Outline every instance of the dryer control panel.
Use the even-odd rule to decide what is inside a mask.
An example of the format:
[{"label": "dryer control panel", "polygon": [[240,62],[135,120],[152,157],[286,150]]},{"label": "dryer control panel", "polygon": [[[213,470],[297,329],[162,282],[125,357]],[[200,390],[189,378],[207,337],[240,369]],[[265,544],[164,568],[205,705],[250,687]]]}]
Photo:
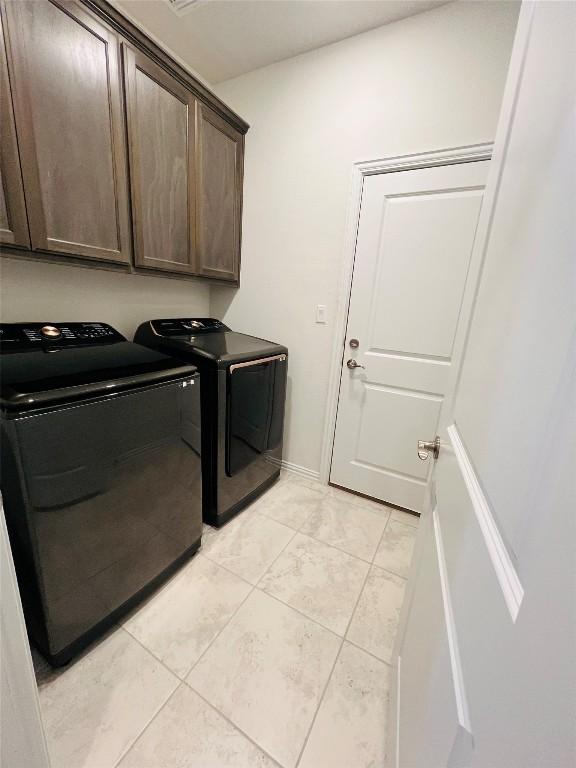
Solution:
[{"label": "dryer control panel", "polygon": [[93,322],[80,323],[76,322],[70,323],[35,322],[26,323],[0,324],[0,350],[4,352],[15,350],[22,351],[28,349],[36,349],[46,347],[61,347],[103,344],[127,340],[113,328],[105,323]]},{"label": "dryer control panel", "polygon": [[160,336],[187,336],[194,334],[216,332],[222,332],[230,330],[220,321],[213,318],[189,318],[185,319],[161,319],[149,321],[153,331]]}]

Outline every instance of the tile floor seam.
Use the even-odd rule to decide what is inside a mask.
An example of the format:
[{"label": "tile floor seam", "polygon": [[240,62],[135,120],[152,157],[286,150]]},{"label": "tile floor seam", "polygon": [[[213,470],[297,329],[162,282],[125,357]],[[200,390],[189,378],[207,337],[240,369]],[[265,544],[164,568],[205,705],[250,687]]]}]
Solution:
[{"label": "tile floor seam", "polygon": [[302,746],[295,764],[295,768],[298,768],[307,745],[315,723],[323,701],[327,690],[331,680],[343,647],[345,638],[340,638],[340,645],[324,686],[315,711]]},{"label": "tile floor seam", "polygon": [[332,678],[336,664],[340,656],[343,647],[346,640],[346,636],[358,606],[360,599],[365,587],[371,568],[368,568],[364,578],[345,630],[343,637],[342,635],[340,646],[337,655],[320,698],[309,729],[306,736],[304,743],[297,760],[295,768],[298,768],[307,745],[323,701],[330,682]]},{"label": "tile floor seam", "polygon": [[[251,588],[246,596],[231,615],[228,620],[216,634],[212,639],[209,644],[187,672],[186,677],[187,678],[205,655],[219,636],[230,623],[247,600],[254,591],[260,581],[267,573],[268,569],[265,571],[255,584],[253,584],[244,580]],[[293,539],[296,536],[297,532],[293,530],[293,535],[274,559],[270,565],[269,568],[273,565]]]},{"label": "tile floor seam", "polygon": [[254,585],[254,588],[257,588],[262,580],[270,570],[294,539],[299,532],[291,528],[290,530],[294,533],[293,534],[283,547],[282,549],[274,559],[269,565]]},{"label": "tile floor seam", "polygon": [[392,661],[388,661],[382,658],[377,656],[372,652],[347,637],[344,637],[344,642],[365,653],[377,661],[385,664],[392,669],[395,669],[396,665]]},{"label": "tile floor seam", "polygon": [[378,564],[373,562],[372,567],[376,568],[400,579],[405,582],[407,582],[407,577],[403,576],[392,571]]},{"label": "tile floor seam", "polygon": [[373,564],[385,534],[391,519],[391,512],[389,512],[388,518],[380,536],[375,550],[371,562],[370,560],[372,566]]},{"label": "tile floor seam", "polygon": [[264,512],[256,512],[254,513],[267,518],[268,519],[290,528],[298,533],[302,527],[308,520],[312,513],[311,511],[305,520],[300,524],[298,528],[296,528],[284,522],[278,520],[270,515],[268,515]]},{"label": "tile floor seam", "polygon": [[[274,758],[259,744],[246,733],[223,712],[202,695],[188,680],[190,675],[217,639],[231,622],[245,603],[258,587],[259,583],[296,536],[298,532],[290,528],[293,532],[293,535],[287,542],[262,575],[256,584],[251,584],[247,582],[251,588],[249,592],[236,609],[225,624],[215,635],[206,648],[188,671],[183,682],[193,691],[198,695],[215,711],[221,716],[225,718],[232,726],[247,738],[259,749],[272,759],[279,768],[286,768]],[[257,590],[263,594],[267,594],[262,589]]]},{"label": "tile floor seam", "polygon": [[300,530],[295,532],[303,536],[309,538],[316,542],[336,550],[336,551],[361,562],[370,565],[372,564],[372,562],[357,555],[349,552],[333,544],[327,542],[312,535],[308,533],[305,533]]},{"label": "tile floor seam", "polygon": [[370,565],[372,564],[372,561],[361,557],[359,555],[350,553],[350,552],[342,548],[330,543],[323,540],[311,534],[302,532],[300,529],[296,532],[302,535],[307,536],[315,540],[315,541],[323,544],[349,556],[357,559],[361,561]]},{"label": "tile floor seam", "polygon": [[219,567],[223,569],[223,570],[239,579],[252,588],[256,585],[254,584],[238,574],[231,570],[227,567],[219,562],[211,558],[209,554],[205,553],[199,552],[200,555],[207,559],[210,563]]},{"label": "tile floor seam", "polygon": [[171,694],[147,723],[127,749],[123,752],[119,758],[111,768],[116,768],[135,746],[138,741],[161,713],[173,697],[185,682],[179,679],[179,683]]},{"label": "tile floor seam", "polygon": [[[177,677],[180,682],[185,682],[185,678],[189,675],[197,662],[194,662],[182,677],[168,666],[156,653],[143,644],[138,637],[133,634],[125,625],[117,625],[123,629],[140,645],[176,677]],[[248,598],[255,588],[255,585],[252,584],[220,564],[208,558],[210,563],[219,567],[226,571],[228,573],[242,580],[246,585],[250,587],[250,590],[230,618],[229,621],[234,614]],[[199,662],[200,659],[209,648],[220,632],[218,632],[216,636],[212,639],[207,647],[202,653],[198,660]],[[227,625],[227,622],[222,629]]]},{"label": "tile floor seam", "polygon": [[344,636],[313,618],[304,613],[299,609],[286,602],[277,596],[270,593],[258,585],[254,587],[264,595],[273,599],[280,603],[284,606],[294,611],[307,620],[311,621],[321,628],[329,632],[339,639],[344,639]]},{"label": "tile floor seam", "polygon": [[118,629],[124,632],[146,652],[150,656],[164,668],[170,675],[176,679],[177,684],[165,700],[146,723],[129,745],[120,755],[117,761],[113,764],[112,768],[117,768],[117,767],[121,761],[132,748],[141,735],[164,707],[179,687],[182,682],[178,676],[170,669],[136,638],[127,631],[123,626],[119,626]]},{"label": "tile floor seam", "polygon": [[238,732],[255,746],[260,751],[270,758],[278,768],[286,768],[264,748],[242,729],[224,713],[222,712],[189,682],[184,679],[183,684],[196,695],[215,712],[226,721]]}]

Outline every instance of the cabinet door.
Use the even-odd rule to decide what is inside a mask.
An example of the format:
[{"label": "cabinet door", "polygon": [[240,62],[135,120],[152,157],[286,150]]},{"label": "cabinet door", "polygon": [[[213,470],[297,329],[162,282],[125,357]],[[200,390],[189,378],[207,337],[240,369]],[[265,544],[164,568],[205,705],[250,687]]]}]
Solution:
[{"label": "cabinet door", "polygon": [[148,268],[191,273],[194,265],[195,245],[194,97],[183,85],[142,53],[124,44],[123,48],[127,106],[131,191],[136,264]]},{"label": "cabinet door", "polygon": [[12,88],[32,248],[108,261],[129,262],[130,256],[126,160],[124,147],[119,64],[119,41],[115,33],[89,13],[78,3],[67,0],[36,0],[32,2],[7,2],[6,9]]},{"label": "cabinet door", "polygon": [[0,17],[0,243],[25,246],[30,244],[18,150],[16,137],[4,38],[2,21]]},{"label": "cabinet door", "polygon": [[197,111],[198,212],[197,239],[198,250],[196,272],[202,275],[237,282],[239,278],[241,231],[243,161],[244,137],[205,105],[198,104]]}]

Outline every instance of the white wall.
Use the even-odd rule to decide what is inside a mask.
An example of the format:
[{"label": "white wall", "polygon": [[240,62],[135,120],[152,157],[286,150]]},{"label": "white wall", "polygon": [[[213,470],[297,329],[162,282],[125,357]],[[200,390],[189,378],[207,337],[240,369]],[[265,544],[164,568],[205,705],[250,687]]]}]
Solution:
[{"label": "white wall", "polygon": [[209,312],[209,286],[205,283],[112,272],[69,265],[58,265],[41,262],[18,260],[5,257],[0,260],[0,321],[5,322],[34,321],[105,321],[131,339],[139,322],[156,317],[189,315],[206,316]]},{"label": "white wall", "polygon": [[[290,380],[285,459],[314,471],[319,470],[333,336],[334,316],[342,255],[352,162],[489,141],[493,140],[518,12],[517,3],[477,1],[453,3],[219,84],[215,92],[251,124],[246,146],[241,289],[212,288],[211,311],[235,329],[283,342],[290,348]],[[328,306],[328,325],[315,325],[315,304]]]}]

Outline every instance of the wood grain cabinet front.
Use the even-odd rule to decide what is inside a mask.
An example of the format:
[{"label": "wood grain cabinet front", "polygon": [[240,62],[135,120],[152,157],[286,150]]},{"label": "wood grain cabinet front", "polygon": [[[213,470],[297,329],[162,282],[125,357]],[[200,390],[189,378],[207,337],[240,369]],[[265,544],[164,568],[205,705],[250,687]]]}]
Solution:
[{"label": "wood grain cabinet front", "polygon": [[120,82],[119,39],[116,33],[80,4],[71,0],[35,0],[31,2],[5,2],[4,7],[8,37],[8,59],[32,249],[78,256],[94,260],[126,263],[130,261],[130,245],[126,159]]},{"label": "wood grain cabinet front", "polygon": [[137,266],[174,272],[193,273],[196,247],[195,128],[194,118],[196,101],[192,93],[166,71],[143,53],[125,44],[123,50],[129,148],[129,155],[135,259]]},{"label": "wood grain cabinet front", "polygon": [[243,166],[244,136],[208,107],[199,102],[197,106],[197,156],[198,178],[197,251],[196,274],[233,282],[239,282],[241,233]]},{"label": "wood grain cabinet front", "polygon": [[3,24],[0,16],[0,243],[4,244],[29,247],[30,243],[19,157],[7,63]]}]

